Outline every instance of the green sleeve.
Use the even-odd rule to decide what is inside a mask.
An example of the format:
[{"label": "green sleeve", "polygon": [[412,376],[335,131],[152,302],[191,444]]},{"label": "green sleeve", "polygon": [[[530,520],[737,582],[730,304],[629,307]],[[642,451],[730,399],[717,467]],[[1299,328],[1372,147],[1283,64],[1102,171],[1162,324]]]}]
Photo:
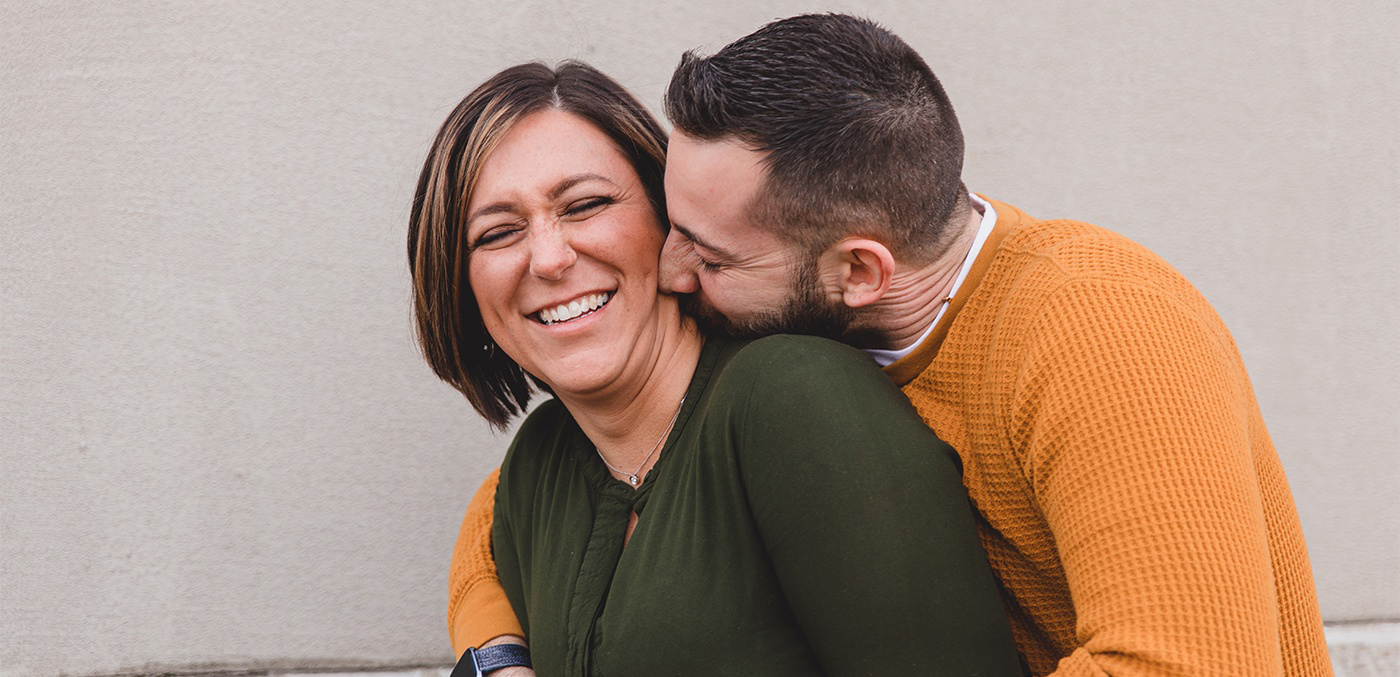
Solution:
[{"label": "green sleeve", "polygon": [[904,396],[864,354],[843,345],[812,338],[774,337],[752,343],[735,357],[735,371],[747,378],[748,397],[737,398],[733,415],[740,472],[761,536],[795,617],[828,676],[890,674],[1021,675],[1020,666],[996,584],[978,538],[955,452],[926,428]]},{"label": "green sleeve", "polygon": [[523,596],[523,582],[520,555],[514,532],[511,527],[510,492],[505,482],[503,467],[503,479],[498,485],[491,537],[492,553],[497,569],[497,575],[503,589],[527,637],[529,633],[528,615]]},{"label": "green sleeve", "polygon": [[500,478],[496,493],[491,537],[493,558],[497,567],[497,577],[528,640],[531,631],[527,600],[527,588],[532,565],[532,534],[528,528],[516,530],[516,524],[530,525],[533,506],[533,484],[539,481],[542,450],[555,448],[563,423],[563,407],[555,400],[548,400],[535,409],[521,424],[502,462]]}]

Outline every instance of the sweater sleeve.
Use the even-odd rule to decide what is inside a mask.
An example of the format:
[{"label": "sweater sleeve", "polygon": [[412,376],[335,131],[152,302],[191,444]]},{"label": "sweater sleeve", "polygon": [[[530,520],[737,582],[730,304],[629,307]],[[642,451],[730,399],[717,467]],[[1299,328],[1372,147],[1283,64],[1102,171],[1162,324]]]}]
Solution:
[{"label": "sweater sleeve", "polygon": [[743,484],[759,531],[788,604],[825,673],[833,676],[882,674],[1021,675],[1020,666],[992,573],[980,544],[954,452],[921,422],[906,399],[866,356],[846,346],[811,338],[775,337],[754,343],[735,360],[753,379],[738,425],[738,453]]},{"label": "sweater sleeve", "polygon": [[468,505],[454,550],[450,571],[450,595],[448,609],[449,632],[455,653],[459,655],[470,647],[478,647],[496,637],[509,634],[524,635],[499,581],[491,547],[491,540],[495,495],[499,479],[499,469],[491,472]]},{"label": "sweater sleeve", "polygon": [[1222,323],[1204,301],[1161,292],[1122,279],[1067,282],[1045,305],[1021,368],[1013,398],[1012,447],[1024,450],[1023,467],[1059,551],[1075,612],[1078,649],[1058,663],[1056,677],[1179,675],[1281,675],[1280,641],[1264,514],[1253,466],[1249,423],[1254,404],[1239,356]]}]

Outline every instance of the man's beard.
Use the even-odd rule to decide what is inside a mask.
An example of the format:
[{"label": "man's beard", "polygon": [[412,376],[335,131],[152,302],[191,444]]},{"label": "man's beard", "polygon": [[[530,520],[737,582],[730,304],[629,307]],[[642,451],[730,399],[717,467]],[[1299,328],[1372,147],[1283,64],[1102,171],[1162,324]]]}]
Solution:
[{"label": "man's beard", "polygon": [[696,319],[705,328],[742,339],[753,338],[782,333],[812,335],[837,340],[844,336],[854,317],[854,310],[843,303],[830,301],[821,292],[815,262],[809,262],[799,266],[795,273],[791,289],[780,307],[762,310],[748,317],[732,319],[699,302],[698,294],[685,295],[681,300],[683,310]]}]

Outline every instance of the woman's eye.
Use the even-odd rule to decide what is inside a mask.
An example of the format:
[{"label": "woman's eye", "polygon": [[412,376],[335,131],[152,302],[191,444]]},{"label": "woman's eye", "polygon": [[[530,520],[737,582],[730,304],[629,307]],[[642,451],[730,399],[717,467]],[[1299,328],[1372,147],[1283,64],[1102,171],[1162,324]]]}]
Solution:
[{"label": "woman's eye", "polygon": [[607,205],[612,204],[614,200],[610,197],[599,196],[588,198],[571,203],[565,210],[564,215],[574,217],[586,215]]},{"label": "woman's eye", "polygon": [[521,228],[514,226],[503,226],[489,229],[472,243],[471,248],[474,249],[503,244],[507,242],[511,237],[521,231]]}]

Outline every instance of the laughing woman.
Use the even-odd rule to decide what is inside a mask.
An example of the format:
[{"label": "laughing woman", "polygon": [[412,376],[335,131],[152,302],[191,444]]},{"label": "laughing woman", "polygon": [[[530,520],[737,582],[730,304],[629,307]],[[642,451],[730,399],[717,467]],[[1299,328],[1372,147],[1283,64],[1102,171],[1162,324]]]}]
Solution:
[{"label": "laughing woman", "polygon": [[545,675],[728,675],[1021,674],[992,574],[978,542],[955,454],[923,425],[903,396],[863,353],[819,338],[775,337],[741,343],[703,334],[670,296],[657,293],[658,257],[666,232],[662,178],[666,139],[657,122],[618,84],[584,64],[569,62],[553,69],[536,63],[509,68],[478,87],[453,111],[433,143],[420,178],[408,238],[418,332],[428,363],[494,426],[504,426],[527,406],[534,383],[553,395],[524,420],[502,466],[491,541],[501,583],[527,637],[536,671]]}]

